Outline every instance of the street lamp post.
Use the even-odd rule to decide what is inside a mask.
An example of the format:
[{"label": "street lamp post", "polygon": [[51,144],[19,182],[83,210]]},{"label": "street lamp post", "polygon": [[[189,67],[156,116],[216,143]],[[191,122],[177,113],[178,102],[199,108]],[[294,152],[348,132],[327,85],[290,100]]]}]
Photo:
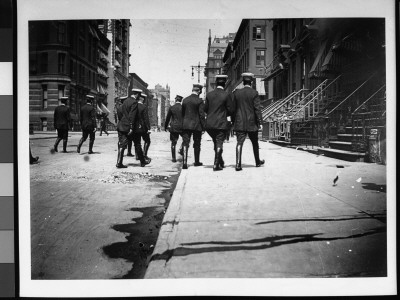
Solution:
[{"label": "street lamp post", "polygon": [[200,63],[200,61],[197,66],[191,66],[192,70],[192,80],[194,77],[194,70],[195,68],[198,74],[198,83],[200,83],[200,73],[201,69],[207,67],[205,66],[201,66]]}]

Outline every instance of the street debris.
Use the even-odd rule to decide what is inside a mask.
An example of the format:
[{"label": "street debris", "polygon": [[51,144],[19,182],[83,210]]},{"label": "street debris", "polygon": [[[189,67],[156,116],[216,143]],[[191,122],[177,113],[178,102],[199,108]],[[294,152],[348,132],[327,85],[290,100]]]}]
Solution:
[{"label": "street debris", "polygon": [[135,182],[140,182],[152,180],[153,181],[159,181],[166,180],[169,178],[165,176],[151,174],[147,172],[140,173],[122,172],[117,172],[119,173],[114,173],[105,178],[99,180],[100,182],[107,183],[113,183],[113,184],[117,183],[127,184]]},{"label": "street debris", "polygon": [[361,182],[362,178],[361,177],[356,180],[357,182]]}]

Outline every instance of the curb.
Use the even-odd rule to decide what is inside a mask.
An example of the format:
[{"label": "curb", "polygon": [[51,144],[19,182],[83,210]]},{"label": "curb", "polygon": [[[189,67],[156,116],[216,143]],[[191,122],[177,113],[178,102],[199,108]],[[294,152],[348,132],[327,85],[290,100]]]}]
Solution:
[{"label": "curb", "polygon": [[187,178],[188,174],[188,170],[181,170],[181,172],[166,213],[164,216],[156,244],[147,269],[144,278],[169,278],[166,274],[165,270],[167,261],[169,259],[168,255],[170,248],[174,246],[177,230],[179,223],[179,219],[182,201],[183,200],[182,195],[185,188]]}]

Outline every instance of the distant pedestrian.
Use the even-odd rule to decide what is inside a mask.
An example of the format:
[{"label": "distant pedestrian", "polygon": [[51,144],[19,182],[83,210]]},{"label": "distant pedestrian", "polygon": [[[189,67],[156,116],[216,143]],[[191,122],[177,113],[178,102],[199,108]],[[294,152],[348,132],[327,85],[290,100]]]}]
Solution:
[{"label": "distant pedestrian", "polygon": [[67,150],[68,132],[71,124],[70,107],[66,106],[68,98],[69,97],[61,97],[60,100],[61,100],[61,104],[55,108],[54,115],[54,127],[57,131],[57,137],[56,141],[54,145],[54,151],[58,153],[58,145],[62,139],[63,141],[63,153],[67,153]]},{"label": "distant pedestrian", "polygon": [[228,117],[232,112],[232,100],[230,94],[224,90],[225,84],[228,77],[227,75],[216,75],[216,89],[206,94],[206,97],[204,110],[207,115],[206,122],[206,129],[213,141],[215,154],[214,161],[213,170],[218,171],[224,169],[224,161],[222,156],[223,148],[223,144],[228,132],[229,126]]},{"label": "distant pedestrian", "polygon": [[88,154],[93,154],[93,147],[95,139],[95,133],[97,129],[96,122],[96,110],[92,104],[94,100],[94,96],[90,95],[86,95],[86,104],[81,107],[80,116],[80,121],[82,132],[82,136],[77,147],[77,151],[79,154],[82,145],[87,139],[89,136],[89,149]]},{"label": "distant pedestrian", "polygon": [[[147,94],[141,93],[138,103],[138,118],[136,124],[135,134],[139,135],[141,139],[143,139],[144,143],[143,148],[143,154],[146,160],[151,160],[148,156],[148,151],[151,143],[150,134],[151,133],[150,128],[150,122],[149,118],[147,105],[144,103],[146,98],[147,98]],[[141,143],[141,140],[139,139],[138,143]]]},{"label": "distant pedestrian", "polygon": [[[166,118],[165,125],[165,130],[166,132],[170,123],[170,130],[169,128],[170,134],[171,148],[172,162],[176,162],[176,145],[180,135],[182,138],[182,104],[181,104],[183,97],[179,95],[176,95],[175,100],[175,104],[169,108]],[[183,142],[179,151],[179,153],[183,156]]]},{"label": "distant pedestrian", "polygon": [[100,122],[100,136],[102,136],[102,135],[103,130],[107,135],[108,137],[109,133],[107,131],[107,121],[108,119],[106,113],[102,113],[102,114]]},{"label": "distant pedestrian", "polygon": [[194,145],[193,143],[195,161],[193,166],[201,166],[203,165],[200,161],[201,142],[202,134],[205,129],[205,123],[204,102],[199,96],[202,92],[203,85],[198,84],[194,84],[192,90],[192,94],[182,100],[183,135],[183,169],[187,169],[188,148],[190,143],[191,136],[193,135]]},{"label": "distant pedestrian", "polygon": [[236,171],[241,171],[242,169],[241,165],[242,147],[247,135],[248,135],[252,144],[256,167],[259,167],[266,162],[264,160],[260,160],[259,155],[258,134],[258,130],[262,128],[261,109],[259,96],[258,92],[251,87],[252,81],[255,75],[251,73],[243,73],[242,75],[244,87],[235,91],[233,94],[233,103],[234,111],[233,118],[234,128],[237,137],[236,156]]}]

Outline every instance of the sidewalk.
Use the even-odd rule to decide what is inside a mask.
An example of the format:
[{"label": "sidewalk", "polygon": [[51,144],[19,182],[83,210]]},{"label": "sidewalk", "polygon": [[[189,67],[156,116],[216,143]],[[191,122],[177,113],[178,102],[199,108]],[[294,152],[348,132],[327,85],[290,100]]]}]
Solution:
[{"label": "sidewalk", "polygon": [[[387,275],[386,242],[386,167],[382,165],[342,161],[260,141],[260,156],[266,160],[264,167],[256,168],[250,141],[246,140],[243,150],[242,162],[243,172],[234,171],[236,138],[224,144],[224,157],[226,168],[218,173],[212,170],[214,156],[212,142],[205,134],[202,140],[201,160],[205,166],[193,168],[193,147],[189,151],[189,168],[182,171],[162,225],[156,245],[145,278],[293,278],[316,277],[378,277]],[[337,186],[333,186],[333,179],[338,176]]]}]

